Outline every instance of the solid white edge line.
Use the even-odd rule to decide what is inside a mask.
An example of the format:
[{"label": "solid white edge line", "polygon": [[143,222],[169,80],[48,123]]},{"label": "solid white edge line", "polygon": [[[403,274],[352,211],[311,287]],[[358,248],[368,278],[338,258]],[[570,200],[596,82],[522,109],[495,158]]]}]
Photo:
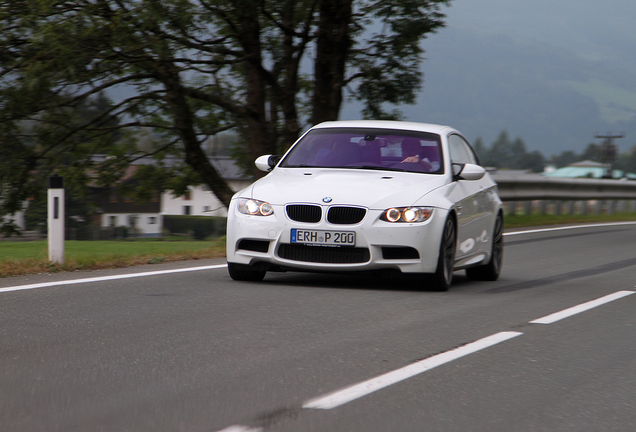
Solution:
[{"label": "solid white edge line", "polygon": [[222,264],[220,265],[215,265],[166,270],[146,272],[115,275],[98,277],[69,280],[48,282],[17,286],[0,288],[0,293],[5,292],[42,288],[56,286],[68,285],[85,283],[106,281],[142,277],[168,274],[186,272],[215,269],[225,268],[228,264]]},{"label": "solid white edge line", "polygon": [[572,307],[543,317],[529,322],[532,324],[551,324],[558,321],[580,313],[613,301],[636,293],[635,291],[618,291],[618,292]]},{"label": "solid white edge line", "polygon": [[439,354],[360,383],[310,400],[303,404],[303,408],[310,409],[332,409],[381,389],[402,381],[449,362],[484,349],[520,335],[520,332],[501,332],[490,336],[446,352]]},{"label": "solid white edge line", "polygon": [[502,234],[505,236],[509,236],[525,234],[538,233],[554,231],[575,229],[584,228],[591,228],[612,226],[631,225],[636,224],[636,220],[631,222],[624,222],[604,223],[581,225],[571,225],[558,227],[546,228],[530,230],[509,232]]}]

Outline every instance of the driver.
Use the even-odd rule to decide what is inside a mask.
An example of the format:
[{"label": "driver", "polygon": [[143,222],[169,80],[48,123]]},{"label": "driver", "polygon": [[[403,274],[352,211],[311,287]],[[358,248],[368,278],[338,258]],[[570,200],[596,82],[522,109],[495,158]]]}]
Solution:
[{"label": "driver", "polygon": [[427,171],[437,171],[439,168],[439,161],[431,155],[427,153],[433,153],[429,150],[437,151],[437,147],[422,147],[420,144],[420,139],[409,137],[403,140],[401,144],[402,154],[404,158],[400,163],[414,163],[423,165]]}]

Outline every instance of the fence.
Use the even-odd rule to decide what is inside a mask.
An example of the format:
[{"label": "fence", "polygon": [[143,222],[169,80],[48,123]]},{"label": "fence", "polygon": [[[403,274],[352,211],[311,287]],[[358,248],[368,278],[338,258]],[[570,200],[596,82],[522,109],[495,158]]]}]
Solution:
[{"label": "fence", "polygon": [[[200,240],[210,237],[220,237],[226,234],[226,218],[222,217],[202,216],[182,216],[164,215],[163,220],[163,235],[171,235]],[[112,227],[85,226],[78,228],[66,227],[65,232],[65,240],[105,240],[128,239],[146,237],[137,229],[124,226]],[[20,241],[47,240],[47,235],[45,231],[23,231],[21,235],[16,235],[9,237],[0,236],[0,241]]]},{"label": "fence", "polygon": [[636,181],[604,179],[577,179],[546,177],[535,175],[506,176],[505,174],[494,174],[493,177],[498,185],[500,197],[506,204],[506,208],[509,214],[521,212],[528,214],[533,212],[559,214],[612,214],[618,212],[636,212]]},{"label": "fence", "polygon": [[217,237],[225,235],[226,231],[226,218],[222,217],[208,216],[192,216],[166,215],[163,218],[163,230],[173,234],[179,234],[190,235],[195,239],[201,240],[209,236]]}]

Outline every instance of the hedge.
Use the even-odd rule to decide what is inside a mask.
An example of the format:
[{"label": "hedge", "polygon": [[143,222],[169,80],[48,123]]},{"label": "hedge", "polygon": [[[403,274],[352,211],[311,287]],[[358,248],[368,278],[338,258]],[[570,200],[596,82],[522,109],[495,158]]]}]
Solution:
[{"label": "hedge", "polygon": [[163,228],[172,234],[191,234],[195,239],[202,240],[207,237],[220,237],[226,234],[226,217],[201,216],[163,215]]}]

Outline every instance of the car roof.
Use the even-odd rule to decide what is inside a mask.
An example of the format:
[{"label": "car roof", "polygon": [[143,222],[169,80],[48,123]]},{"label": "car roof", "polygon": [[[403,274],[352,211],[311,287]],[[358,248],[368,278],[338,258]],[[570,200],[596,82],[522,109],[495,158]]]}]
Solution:
[{"label": "car roof", "polygon": [[356,128],[374,128],[393,129],[404,130],[442,134],[452,132],[459,132],[448,126],[415,122],[376,120],[344,120],[342,121],[336,121],[324,122],[314,126],[312,129],[325,128],[345,127]]}]

